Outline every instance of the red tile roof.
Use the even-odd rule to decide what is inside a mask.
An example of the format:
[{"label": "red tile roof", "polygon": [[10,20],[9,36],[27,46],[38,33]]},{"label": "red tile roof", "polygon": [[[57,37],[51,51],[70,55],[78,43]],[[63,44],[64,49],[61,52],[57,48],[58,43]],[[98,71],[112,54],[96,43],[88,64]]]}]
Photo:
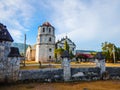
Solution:
[{"label": "red tile roof", "polygon": [[52,26],[49,22],[45,22],[41,25],[44,26]]}]

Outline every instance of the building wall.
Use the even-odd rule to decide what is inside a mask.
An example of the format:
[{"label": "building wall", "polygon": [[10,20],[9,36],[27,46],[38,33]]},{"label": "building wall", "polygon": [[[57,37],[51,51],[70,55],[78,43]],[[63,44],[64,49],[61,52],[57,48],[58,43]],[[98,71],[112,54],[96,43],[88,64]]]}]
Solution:
[{"label": "building wall", "polygon": [[39,49],[40,49],[39,57],[42,63],[43,62],[49,62],[50,60],[54,60],[54,47],[55,49],[54,45],[40,45]]},{"label": "building wall", "polygon": [[27,60],[31,60],[32,59],[31,56],[32,50],[30,46],[29,45],[26,51],[26,58]]},{"label": "building wall", "polygon": [[30,50],[32,51],[31,60],[35,60],[36,50],[34,49]]}]

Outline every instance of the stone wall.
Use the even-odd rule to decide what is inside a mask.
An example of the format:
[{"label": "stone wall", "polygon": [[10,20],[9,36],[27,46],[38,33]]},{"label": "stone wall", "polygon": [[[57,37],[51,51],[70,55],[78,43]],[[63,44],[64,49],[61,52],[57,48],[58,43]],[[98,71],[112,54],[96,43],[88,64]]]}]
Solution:
[{"label": "stone wall", "polygon": [[42,81],[53,80],[60,80],[60,82],[63,78],[63,70],[61,69],[47,68],[47,69],[33,70],[20,70],[19,75],[19,80],[25,81],[26,80],[38,80]]},{"label": "stone wall", "polygon": [[94,72],[99,74],[100,73],[100,69],[98,68],[71,68],[71,74],[73,75],[79,72]]},{"label": "stone wall", "polygon": [[111,77],[116,76],[120,76],[120,67],[107,67],[106,70],[108,72]]},{"label": "stone wall", "polygon": [[12,82],[10,81],[14,82],[12,81],[17,81],[18,77],[19,70],[20,64],[20,58],[16,57],[8,57],[8,55],[10,52],[10,50],[11,42],[6,42],[8,41],[4,42],[4,40],[1,44],[0,42],[0,82]]},{"label": "stone wall", "polygon": [[0,82],[11,82],[19,80],[18,79],[19,70],[20,64],[19,66],[20,58],[12,57],[14,58],[9,58],[5,61],[1,61],[0,64]]},{"label": "stone wall", "polygon": [[7,56],[10,51],[10,46],[8,42],[3,42],[5,41],[1,42],[0,43],[0,81],[4,81],[5,77],[6,79],[7,77],[8,74],[7,74],[9,66],[8,68],[8,65]]},{"label": "stone wall", "polygon": [[[19,76],[19,80],[22,81],[31,80],[46,81],[50,81],[48,80],[52,81],[50,80],[57,81],[63,81],[64,80],[63,75],[63,69],[59,69],[50,68],[46,69],[34,70],[20,70]],[[98,76],[99,72],[99,68],[71,68],[71,75],[72,76],[77,73],[80,72],[87,72],[85,73],[89,72],[92,72],[97,73]],[[73,78],[71,77],[71,81]]]},{"label": "stone wall", "polygon": [[[20,70],[19,75],[19,80],[21,81],[25,81],[34,80],[42,82],[43,81],[64,81],[63,74],[63,69],[58,69],[50,68],[46,68],[48,69],[33,70]],[[71,68],[71,79],[72,81],[85,80],[85,81],[92,80],[99,80],[100,78],[100,69],[98,68]],[[108,67],[106,68],[109,73],[110,77],[110,79],[114,79],[112,78],[113,76],[116,77],[120,76],[120,67]],[[73,77],[73,76],[78,74],[79,73],[81,72],[85,75],[84,76],[78,75],[80,76]]]}]

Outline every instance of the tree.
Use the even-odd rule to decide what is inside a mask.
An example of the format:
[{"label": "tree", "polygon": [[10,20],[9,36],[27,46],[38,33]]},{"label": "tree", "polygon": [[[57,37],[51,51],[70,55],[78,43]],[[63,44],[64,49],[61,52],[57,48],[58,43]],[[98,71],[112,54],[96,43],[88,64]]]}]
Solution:
[{"label": "tree", "polygon": [[119,61],[120,59],[120,48],[119,47],[115,47],[115,53],[116,61]]},{"label": "tree", "polygon": [[116,62],[114,60],[116,59],[114,57],[115,53],[114,49],[116,46],[112,43],[104,42],[106,43],[102,43],[102,51],[105,56],[106,56],[106,61],[111,62]]},{"label": "tree", "polygon": [[70,55],[70,59],[73,59],[74,57],[74,55],[71,50],[69,54]]},{"label": "tree", "polygon": [[67,50],[69,53],[69,46],[66,40],[65,41],[64,46],[64,50]]},{"label": "tree", "polygon": [[63,54],[64,49],[60,48],[59,49],[55,49],[54,54],[55,59],[56,57],[56,61],[61,58],[62,52]]}]

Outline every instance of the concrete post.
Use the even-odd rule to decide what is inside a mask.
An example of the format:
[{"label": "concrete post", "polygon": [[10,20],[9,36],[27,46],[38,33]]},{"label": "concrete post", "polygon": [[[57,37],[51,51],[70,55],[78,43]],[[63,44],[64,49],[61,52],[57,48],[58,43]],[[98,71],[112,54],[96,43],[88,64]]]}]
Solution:
[{"label": "concrete post", "polygon": [[96,67],[99,67],[100,69],[100,73],[102,76],[102,73],[106,71],[105,60],[106,59],[98,60],[97,58],[96,63]]},{"label": "concrete post", "polygon": [[69,59],[69,55],[68,51],[64,51],[61,57],[63,58],[62,64],[63,72],[64,76],[63,74],[64,81],[69,81],[71,77],[71,71]]},{"label": "concrete post", "polygon": [[100,73],[102,76],[103,72],[107,71],[106,70],[105,61],[105,56],[101,53],[103,52],[98,52],[95,57],[96,59],[96,67],[99,67],[100,69]]},{"label": "concrete post", "polygon": [[64,81],[69,81],[71,77],[71,75],[70,62],[69,63],[68,58],[63,58],[63,63],[62,61],[63,67],[63,72],[64,76],[63,74],[64,78]]}]

